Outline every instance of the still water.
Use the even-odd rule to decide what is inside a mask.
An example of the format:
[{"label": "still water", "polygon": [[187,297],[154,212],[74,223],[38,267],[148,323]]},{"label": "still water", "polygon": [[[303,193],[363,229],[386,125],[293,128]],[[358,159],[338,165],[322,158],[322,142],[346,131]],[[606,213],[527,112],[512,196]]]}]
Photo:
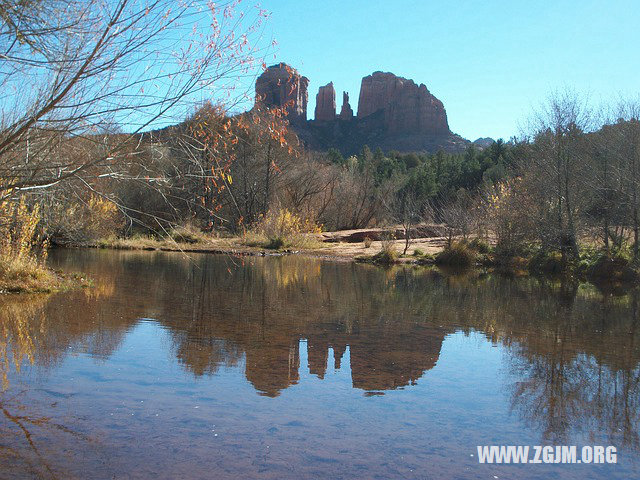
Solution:
[{"label": "still water", "polygon": [[[0,478],[121,479],[417,479],[640,478],[640,327],[637,292],[602,292],[594,288],[538,280],[473,275],[453,276],[425,269],[385,269],[293,257],[238,259],[222,256],[169,253],[59,250],[49,259],[56,268],[89,273],[96,281],[93,289],[46,296],[0,297]],[[477,445],[578,445],[614,445],[618,448],[617,465],[478,465]]]}]

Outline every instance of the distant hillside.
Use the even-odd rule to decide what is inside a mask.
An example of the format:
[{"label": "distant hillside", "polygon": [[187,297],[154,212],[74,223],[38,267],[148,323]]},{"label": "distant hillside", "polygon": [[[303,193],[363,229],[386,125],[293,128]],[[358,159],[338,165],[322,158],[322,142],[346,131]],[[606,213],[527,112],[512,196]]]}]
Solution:
[{"label": "distant hillside", "polygon": [[476,139],[473,143],[477,147],[482,149],[487,148],[492,145],[495,141],[493,138],[489,137],[483,137],[485,138],[480,138]]}]

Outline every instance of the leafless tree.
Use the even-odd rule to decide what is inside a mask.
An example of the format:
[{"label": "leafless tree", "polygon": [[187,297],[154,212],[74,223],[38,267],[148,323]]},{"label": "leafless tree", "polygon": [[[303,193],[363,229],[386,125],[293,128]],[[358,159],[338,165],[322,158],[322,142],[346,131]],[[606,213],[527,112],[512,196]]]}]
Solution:
[{"label": "leafless tree", "polygon": [[617,133],[621,143],[620,172],[621,179],[624,183],[624,193],[629,207],[627,217],[633,232],[633,257],[636,262],[639,258],[640,226],[640,196],[639,192],[640,180],[640,99],[634,100],[622,101],[618,108],[618,115],[619,119]]},{"label": "leafless tree", "polygon": [[543,246],[561,249],[564,256],[567,252],[574,258],[578,258],[578,233],[580,226],[578,213],[584,205],[586,173],[591,172],[590,159],[583,144],[584,134],[591,129],[591,113],[585,100],[574,92],[566,91],[553,94],[535,115],[532,124],[532,148],[520,167],[529,182],[530,191],[535,192],[540,200],[539,205],[546,209],[543,215],[544,219],[539,230]]},{"label": "leafless tree", "polygon": [[142,132],[149,128],[173,123],[184,116],[192,101],[200,101],[203,96],[216,98],[228,105],[243,95],[237,89],[241,79],[252,74],[252,68],[262,52],[258,48],[262,22],[267,15],[265,11],[233,1],[219,5],[199,0],[177,2],[168,0],[9,0],[0,5],[0,129],[0,198],[5,198],[17,191],[41,190],[72,179],[94,189],[99,178],[125,176],[122,165],[135,162],[146,137]]}]

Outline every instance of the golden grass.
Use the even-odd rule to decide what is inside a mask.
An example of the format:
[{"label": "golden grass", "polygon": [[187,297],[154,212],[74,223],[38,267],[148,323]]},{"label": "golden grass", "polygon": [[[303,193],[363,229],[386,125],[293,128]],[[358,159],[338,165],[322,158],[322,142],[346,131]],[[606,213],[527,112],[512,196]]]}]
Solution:
[{"label": "golden grass", "polygon": [[18,258],[8,258],[5,256],[0,256],[0,293],[47,293],[81,287],[91,286],[91,282],[84,276],[76,274],[64,274],[56,272],[37,262],[32,259]]},{"label": "golden grass", "polygon": [[300,249],[309,248],[318,248],[319,241],[318,236],[322,231],[322,227],[311,220],[300,216],[286,209],[275,209],[260,217],[254,226],[244,235],[243,244],[249,246],[261,246],[267,249],[278,250],[296,248]]}]

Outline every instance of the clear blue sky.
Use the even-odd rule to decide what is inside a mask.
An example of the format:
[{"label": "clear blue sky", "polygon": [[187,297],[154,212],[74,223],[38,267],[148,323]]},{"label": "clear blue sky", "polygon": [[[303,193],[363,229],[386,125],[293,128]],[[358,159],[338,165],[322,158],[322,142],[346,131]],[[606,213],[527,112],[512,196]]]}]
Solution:
[{"label": "clear blue sky", "polygon": [[350,92],[352,108],[356,110],[361,78],[377,70],[389,71],[425,84],[445,104],[451,129],[469,139],[487,136],[507,139],[518,132],[518,127],[551,91],[568,87],[587,94],[595,103],[617,99],[620,95],[637,97],[640,92],[640,0],[531,0],[466,1],[404,0],[383,1],[373,0],[273,0],[262,5],[273,13],[266,32],[278,41],[276,54],[267,59],[268,65],[281,61],[288,63],[310,79],[309,96],[309,118],[313,117],[317,89],[330,81],[334,81],[339,109],[343,90]]}]

